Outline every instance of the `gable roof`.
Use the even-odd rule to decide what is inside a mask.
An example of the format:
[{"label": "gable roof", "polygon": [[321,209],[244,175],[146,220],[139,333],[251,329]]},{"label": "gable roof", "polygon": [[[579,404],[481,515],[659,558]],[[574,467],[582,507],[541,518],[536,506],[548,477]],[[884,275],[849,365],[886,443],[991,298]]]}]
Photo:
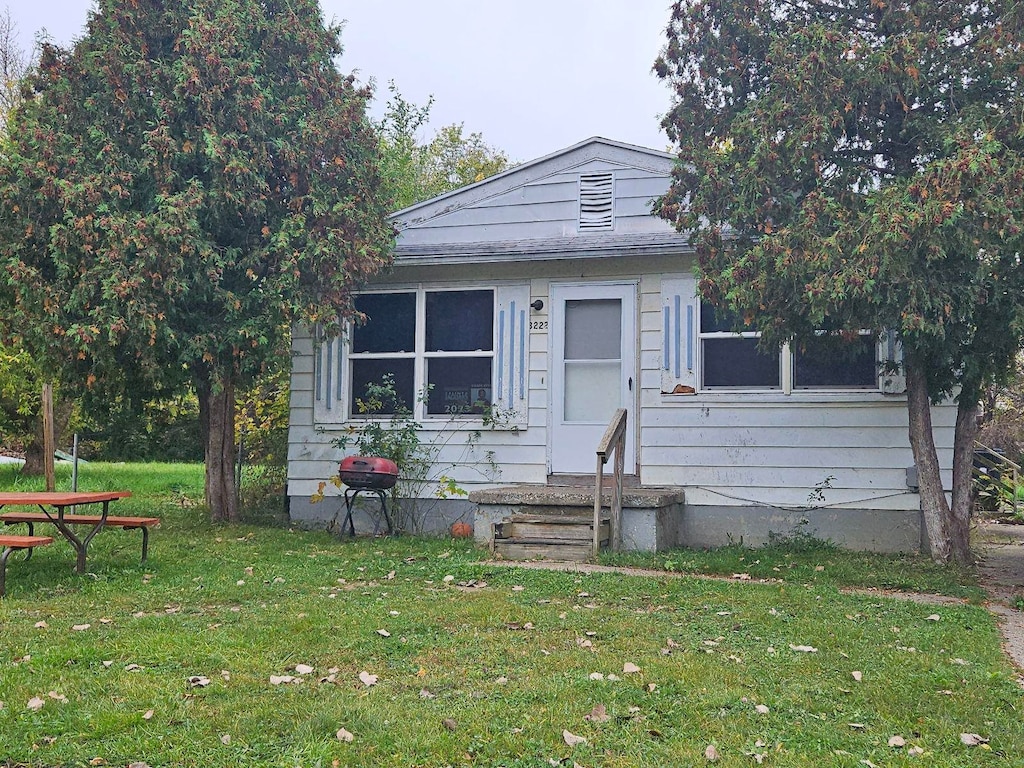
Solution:
[{"label": "gable roof", "polygon": [[[675,157],[669,153],[596,137],[396,212],[390,217],[399,229],[395,264],[446,263],[591,257],[688,250],[685,237],[651,213],[651,203],[668,189]],[[587,232],[580,226],[579,177],[597,173],[615,177],[614,197],[608,202],[615,208],[614,224]]]}]

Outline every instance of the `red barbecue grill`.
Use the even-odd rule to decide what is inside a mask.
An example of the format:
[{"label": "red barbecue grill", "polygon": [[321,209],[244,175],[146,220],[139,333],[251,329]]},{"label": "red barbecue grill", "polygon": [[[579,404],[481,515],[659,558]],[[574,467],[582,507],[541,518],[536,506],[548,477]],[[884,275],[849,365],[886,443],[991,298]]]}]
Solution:
[{"label": "red barbecue grill", "polygon": [[385,458],[377,457],[350,456],[343,459],[339,466],[339,477],[346,487],[344,493],[347,514],[342,526],[342,531],[348,525],[350,535],[355,536],[353,517],[353,505],[359,494],[364,492],[376,495],[380,502],[388,533],[392,535],[392,524],[387,508],[385,491],[394,487],[398,478],[398,468],[394,461]]}]

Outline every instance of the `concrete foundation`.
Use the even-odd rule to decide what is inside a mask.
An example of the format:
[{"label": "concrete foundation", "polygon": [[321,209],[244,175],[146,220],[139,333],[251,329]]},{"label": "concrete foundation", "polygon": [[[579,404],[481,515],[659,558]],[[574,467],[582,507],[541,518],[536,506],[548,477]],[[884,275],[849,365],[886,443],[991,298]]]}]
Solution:
[{"label": "concrete foundation", "polygon": [[846,549],[892,553],[920,551],[922,533],[920,513],[916,511],[900,511],[849,509],[824,509],[789,512],[771,508],[747,506],[700,506],[686,505],[679,529],[678,547],[705,548],[737,544],[754,547],[763,546],[775,538],[807,536],[832,542]]},{"label": "concrete foundation", "polygon": [[[447,535],[455,522],[467,522],[472,524],[475,505],[464,499],[420,499],[406,511],[398,510],[397,518],[393,513],[393,520],[403,533],[431,535]],[[341,496],[325,497],[322,501],[312,502],[306,496],[291,496],[290,501],[290,518],[293,524],[306,529],[325,529],[333,523],[339,529],[346,516],[344,500]],[[354,505],[353,514],[356,536],[382,534],[386,529],[378,500],[375,496],[361,494]]]},{"label": "concrete foundation", "polygon": [[[922,530],[920,512],[853,509],[834,509],[788,512],[766,507],[740,506],[698,506],[685,504],[681,488],[635,488],[625,490],[622,523],[623,549],[631,551],[661,551],[679,547],[707,548],[737,544],[753,547],[763,546],[774,539],[801,536],[830,541],[846,549],[894,553],[920,551]],[[525,512],[586,515],[593,512],[593,491],[584,488],[556,489],[540,485],[472,492],[470,499],[418,500],[412,519],[406,521],[404,532],[447,536],[452,524],[462,521],[472,523],[476,542],[489,547],[495,523]],[[293,523],[303,528],[323,529],[333,522],[339,527],[346,516],[342,497],[330,497],[312,504],[307,496],[290,498],[290,516]],[[371,535],[385,531],[376,497],[360,496],[353,514],[357,535]]]}]

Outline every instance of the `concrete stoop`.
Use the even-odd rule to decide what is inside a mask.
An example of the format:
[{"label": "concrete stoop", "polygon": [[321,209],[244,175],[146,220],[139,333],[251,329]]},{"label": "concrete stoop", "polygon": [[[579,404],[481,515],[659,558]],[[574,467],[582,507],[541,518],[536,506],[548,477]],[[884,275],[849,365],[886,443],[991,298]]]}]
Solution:
[{"label": "concrete stoop", "polygon": [[[471,492],[469,500],[477,505],[474,516],[474,529],[477,542],[488,546],[496,556],[511,560],[540,559],[583,562],[592,559],[594,491],[592,487],[541,485],[518,485]],[[679,538],[684,500],[684,489],[676,487],[626,488],[623,494],[622,549],[637,551],[658,551],[675,546]],[[604,548],[610,540],[609,507],[611,491],[606,488],[603,501],[604,511],[600,524],[599,536]]]}]

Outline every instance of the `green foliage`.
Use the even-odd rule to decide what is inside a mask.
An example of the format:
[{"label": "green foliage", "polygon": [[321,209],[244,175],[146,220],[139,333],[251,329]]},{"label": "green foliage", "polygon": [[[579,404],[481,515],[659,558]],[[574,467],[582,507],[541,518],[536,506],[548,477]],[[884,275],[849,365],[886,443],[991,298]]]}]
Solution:
[{"label": "green foliage", "polygon": [[909,356],[921,362],[934,399],[962,386],[973,399],[988,381],[1005,374],[1024,333],[1024,268],[1019,259],[1024,231],[1022,97],[1020,86],[1022,10],[1019,4],[1004,2],[861,3],[842,0],[808,4],[736,2],[676,2],[667,46],[655,69],[675,87],[675,103],[663,123],[681,152],[672,189],[661,202],[661,215],[692,231],[700,254],[701,290],[705,298],[733,309],[763,333],[767,343],[812,338],[816,330],[855,331],[861,328],[895,329]]},{"label": "green foliage", "polygon": [[30,357],[22,350],[5,346],[0,343],[0,433],[3,444],[23,443],[30,439],[34,431],[34,423],[38,418],[40,395],[40,379],[36,368]]},{"label": "green foliage", "polygon": [[427,128],[433,97],[423,107],[407,102],[392,81],[389,85],[390,97],[386,105],[384,116],[377,126],[380,139],[382,175],[392,192],[397,210],[483,179],[508,168],[511,162],[505,153],[486,144],[481,133],[475,132],[465,135],[463,124],[453,124],[441,127],[427,144],[420,143],[419,134]]},{"label": "green foliage", "polygon": [[[60,373],[64,380],[100,381],[146,400],[146,393],[174,391],[189,379],[203,403],[211,398],[211,424],[228,436],[215,444],[232,445],[231,392],[251,382],[277,354],[292,322],[317,322],[334,329],[351,314],[351,291],[389,263],[394,234],[385,217],[391,207],[378,173],[378,139],[365,113],[368,94],[335,69],[341,51],[338,28],[325,28],[316,0],[269,3],[258,0],[175,0],[171,2],[100,0],[84,35],[70,51],[44,44],[37,70],[28,81],[33,95],[14,111],[7,148],[0,161],[0,331],[17,339],[48,375]],[[227,452],[208,471],[231,466]]]}]

